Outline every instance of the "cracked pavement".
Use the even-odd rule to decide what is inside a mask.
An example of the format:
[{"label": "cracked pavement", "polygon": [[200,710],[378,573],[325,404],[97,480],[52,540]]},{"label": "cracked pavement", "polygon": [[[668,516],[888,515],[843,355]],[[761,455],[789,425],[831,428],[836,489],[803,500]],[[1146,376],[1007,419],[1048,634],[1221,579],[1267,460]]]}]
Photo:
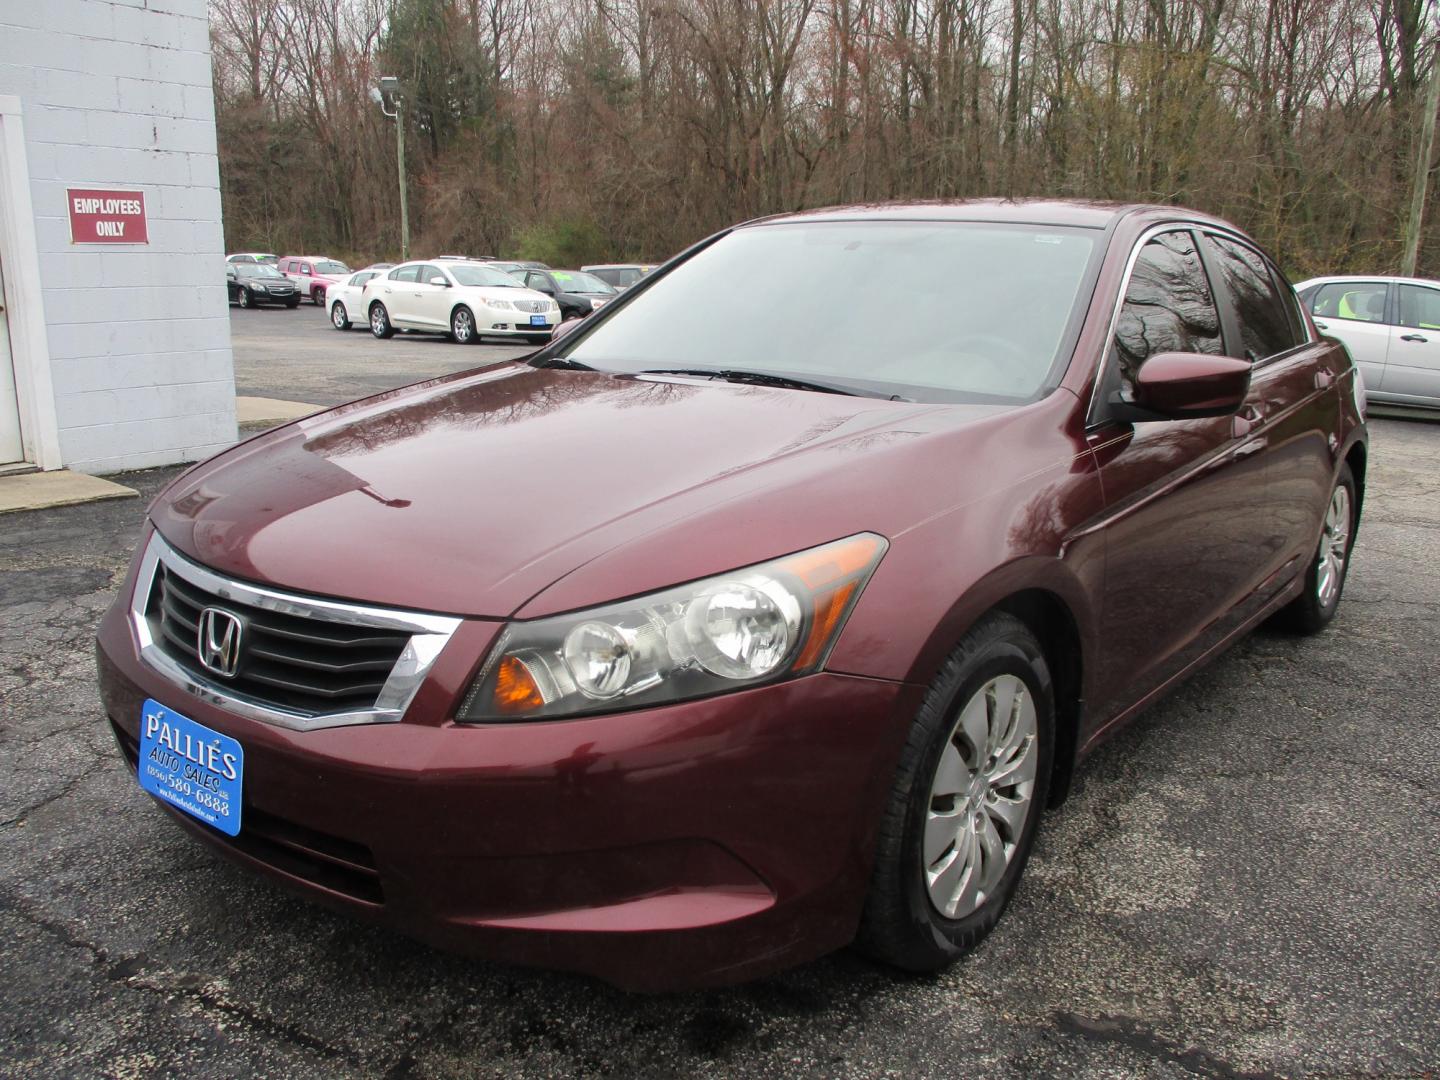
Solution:
[{"label": "cracked pavement", "polygon": [[[653,1076],[1093,1076],[1428,1075],[1440,1068],[1440,628],[1440,424],[1376,419],[1365,513],[1339,618],[1313,640],[1258,631],[1094,754],[1066,805],[1047,815],[1025,881],[999,930],[971,957],[938,977],[903,977],[846,952],[767,980],[728,990],[659,997],[634,997],[582,978],[501,967],[450,956],[320,909],[211,856],[144,796],[114,747],[95,692],[92,632],[128,564],[145,503],[109,502],[6,517],[0,536],[0,970],[0,1072],[7,1076],[287,1075],[416,1077],[600,1075]],[[157,470],[118,478],[148,498],[177,471]]]}]

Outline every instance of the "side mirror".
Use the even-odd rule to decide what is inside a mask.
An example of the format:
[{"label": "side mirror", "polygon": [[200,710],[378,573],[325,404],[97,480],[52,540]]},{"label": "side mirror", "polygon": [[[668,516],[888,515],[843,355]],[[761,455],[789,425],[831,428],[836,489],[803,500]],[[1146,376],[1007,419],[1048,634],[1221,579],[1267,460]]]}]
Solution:
[{"label": "side mirror", "polygon": [[548,284],[538,284],[532,287],[542,293],[551,296],[555,296],[555,291],[553,287]]},{"label": "side mirror", "polygon": [[449,283],[448,279],[441,275],[436,275],[429,278],[429,283],[432,285],[444,287],[448,287],[450,283]]},{"label": "side mirror", "polygon": [[1143,362],[1136,377],[1134,391],[1129,400],[1117,401],[1117,419],[1139,420],[1188,419],[1231,415],[1239,410],[1248,392],[1253,367],[1250,362],[1230,357],[1188,352],[1165,352],[1152,355]]}]

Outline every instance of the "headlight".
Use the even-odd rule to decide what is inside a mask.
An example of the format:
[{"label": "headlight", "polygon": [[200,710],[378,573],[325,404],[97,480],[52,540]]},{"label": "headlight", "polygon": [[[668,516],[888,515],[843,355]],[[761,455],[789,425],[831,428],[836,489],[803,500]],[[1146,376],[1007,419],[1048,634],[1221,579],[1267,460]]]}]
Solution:
[{"label": "headlight", "polygon": [[456,718],[462,721],[485,722],[549,719],[675,702],[809,673],[820,668],[888,544],[879,535],[863,533],[786,557],[631,600],[586,611],[509,625],[468,692]]},{"label": "headlight", "polygon": [[270,291],[268,286],[261,284],[254,284],[250,286],[253,291],[267,293]]},{"label": "headlight", "polygon": [[601,299],[591,298],[590,303],[592,311],[601,308],[607,302]]},{"label": "headlight", "polygon": [[514,305],[510,301],[502,299],[486,299],[482,301],[489,309],[500,310],[514,310]]}]

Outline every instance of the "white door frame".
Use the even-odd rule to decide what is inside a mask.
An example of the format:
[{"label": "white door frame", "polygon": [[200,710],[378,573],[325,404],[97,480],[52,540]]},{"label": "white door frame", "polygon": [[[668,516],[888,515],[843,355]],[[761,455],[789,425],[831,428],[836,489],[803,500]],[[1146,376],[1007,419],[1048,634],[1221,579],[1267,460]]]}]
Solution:
[{"label": "white door frame", "polygon": [[54,394],[51,371],[27,159],[19,97],[0,94],[0,259],[5,266],[4,293],[25,460],[47,470],[62,468]]}]

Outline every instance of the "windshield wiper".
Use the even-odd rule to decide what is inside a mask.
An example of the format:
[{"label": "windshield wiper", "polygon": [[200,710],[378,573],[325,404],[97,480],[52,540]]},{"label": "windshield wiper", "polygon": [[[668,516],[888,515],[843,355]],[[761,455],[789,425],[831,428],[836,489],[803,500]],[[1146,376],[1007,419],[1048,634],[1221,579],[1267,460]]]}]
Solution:
[{"label": "windshield wiper", "polygon": [[749,370],[702,368],[673,368],[669,369],[645,369],[638,374],[669,374],[702,377],[736,383],[815,391],[850,396],[888,396],[838,385],[776,374]]}]

